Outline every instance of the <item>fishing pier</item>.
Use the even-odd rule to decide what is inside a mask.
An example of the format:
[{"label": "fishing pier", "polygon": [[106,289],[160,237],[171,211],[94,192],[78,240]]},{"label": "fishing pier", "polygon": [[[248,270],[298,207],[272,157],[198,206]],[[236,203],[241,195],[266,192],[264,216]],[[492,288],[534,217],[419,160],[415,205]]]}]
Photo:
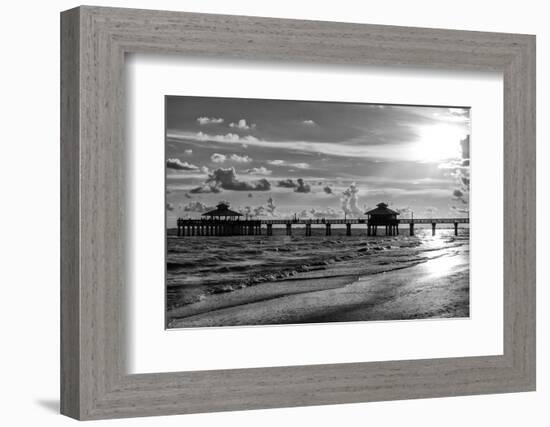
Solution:
[{"label": "fishing pier", "polygon": [[352,225],[356,229],[360,229],[366,226],[367,236],[387,235],[392,236],[399,235],[401,225],[408,225],[409,236],[415,236],[415,224],[431,224],[432,235],[436,235],[436,225],[441,224],[454,224],[454,234],[458,235],[459,224],[469,224],[469,218],[421,218],[397,219],[398,212],[391,210],[383,203],[378,204],[376,208],[365,213],[367,218],[350,219],[346,218],[338,219],[301,219],[297,218],[287,219],[242,219],[242,214],[230,210],[228,204],[219,203],[216,210],[205,213],[202,219],[177,219],[177,235],[181,237],[188,236],[231,236],[246,235],[250,236],[261,235],[265,232],[266,236],[273,236],[273,226],[285,228],[287,237],[292,235],[294,226],[305,229],[305,237],[311,236],[313,227],[325,227],[325,236],[331,236],[333,227],[345,225],[347,237],[352,235]]}]

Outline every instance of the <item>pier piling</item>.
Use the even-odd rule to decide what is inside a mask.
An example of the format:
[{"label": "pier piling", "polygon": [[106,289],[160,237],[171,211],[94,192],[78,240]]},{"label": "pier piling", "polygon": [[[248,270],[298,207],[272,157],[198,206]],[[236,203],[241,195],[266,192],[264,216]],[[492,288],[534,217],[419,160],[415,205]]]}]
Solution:
[{"label": "pier piling", "polygon": [[436,223],[432,223],[432,236],[435,236],[436,232]]}]

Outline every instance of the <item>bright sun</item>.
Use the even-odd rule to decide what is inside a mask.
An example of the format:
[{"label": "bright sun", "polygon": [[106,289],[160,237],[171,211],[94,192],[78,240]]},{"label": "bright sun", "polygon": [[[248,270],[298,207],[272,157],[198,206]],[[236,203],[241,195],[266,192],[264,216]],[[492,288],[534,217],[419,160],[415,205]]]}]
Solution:
[{"label": "bright sun", "polygon": [[452,159],[456,159],[461,157],[461,148],[460,141],[466,136],[463,129],[450,125],[442,124],[438,125],[426,126],[421,128],[419,138],[415,148],[417,151],[416,156],[427,162],[440,162]]}]

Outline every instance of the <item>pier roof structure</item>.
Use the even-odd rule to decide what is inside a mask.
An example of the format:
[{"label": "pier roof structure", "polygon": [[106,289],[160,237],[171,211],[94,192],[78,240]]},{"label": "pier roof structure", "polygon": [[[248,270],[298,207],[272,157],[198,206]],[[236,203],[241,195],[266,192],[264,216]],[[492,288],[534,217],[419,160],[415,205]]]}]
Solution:
[{"label": "pier roof structure", "polygon": [[385,203],[379,203],[376,208],[366,212],[365,214],[370,215],[399,215],[399,212],[393,210],[388,208],[388,205]]},{"label": "pier roof structure", "polygon": [[216,208],[217,209],[202,214],[202,216],[206,216],[214,218],[214,217],[221,218],[233,218],[242,216],[242,214],[238,212],[229,209],[229,204],[223,202],[219,202]]}]

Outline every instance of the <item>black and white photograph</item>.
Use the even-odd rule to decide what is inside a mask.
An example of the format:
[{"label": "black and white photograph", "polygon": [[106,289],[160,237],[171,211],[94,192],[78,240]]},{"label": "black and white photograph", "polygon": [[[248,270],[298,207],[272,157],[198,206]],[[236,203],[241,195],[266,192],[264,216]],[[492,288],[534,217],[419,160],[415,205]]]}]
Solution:
[{"label": "black and white photograph", "polygon": [[469,267],[470,109],[465,107],[398,105],[204,97],[169,96],[165,97],[166,131],[166,328],[241,326],[444,318],[469,317]]}]

